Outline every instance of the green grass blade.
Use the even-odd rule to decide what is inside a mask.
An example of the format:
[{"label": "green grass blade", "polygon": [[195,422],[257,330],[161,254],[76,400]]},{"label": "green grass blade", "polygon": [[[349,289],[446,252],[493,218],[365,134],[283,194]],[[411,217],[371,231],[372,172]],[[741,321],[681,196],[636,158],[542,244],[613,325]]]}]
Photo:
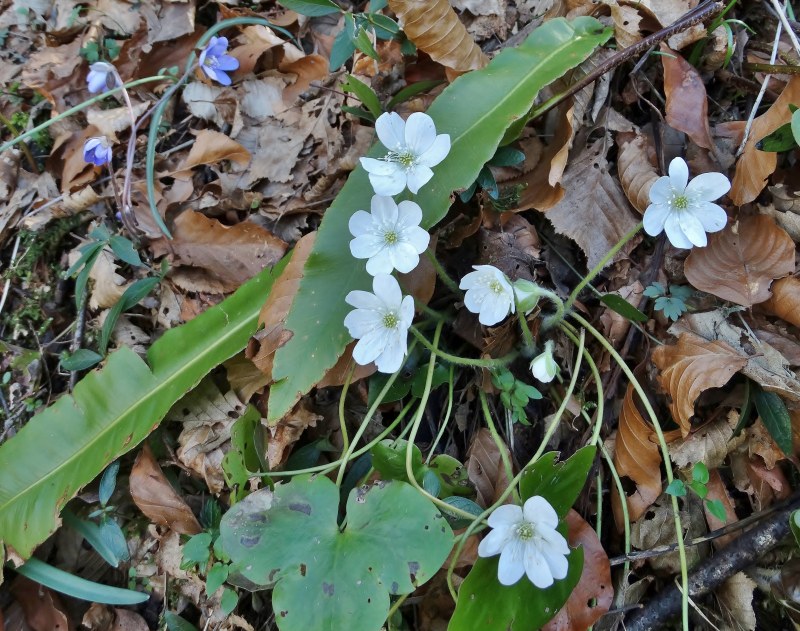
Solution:
[{"label": "green grass blade", "polygon": [[[570,22],[563,19],[550,20],[532,33],[519,48],[502,51],[486,68],[461,76],[437,98],[427,112],[435,120],[437,132],[450,134],[452,149],[447,158],[434,169],[434,177],[415,198],[424,212],[423,227],[430,228],[442,219],[450,206],[451,192],[470,186],[486,162],[492,158],[508,127],[517,119],[526,116],[539,90],[585,60],[596,47],[607,40],[610,34],[595,18],[583,17]],[[276,352],[273,368],[274,383],[269,398],[269,419],[274,422],[289,411],[299,396],[308,391],[338,359],[350,338],[342,322],[349,309],[343,298],[352,289],[370,289],[370,279],[362,261],[354,260],[347,246],[351,238],[347,221],[356,210],[369,209],[372,189],[364,169],[359,166],[350,176],[342,190],[324,215],[312,253],[305,266],[302,281],[284,326],[294,334],[288,343]],[[368,154],[376,158],[386,153],[384,149],[377,146]]]},{"label": "green grass blade", "polygon": [[100,584],[81,578],[49,565],[35,558],[31,558],[23,565],[15,569],[18,573],[53,590],[85,601],[116,605],[132,605],[144,602],[149,599],[149,594]]},{"label": "green grass blade", "polygon": [[35,547],[57,528],[60,510],[82,487],[99,475],[108,464],[140,443],[161,421],[172,405],[212,369],[242,349],[256,329],[259,310],[272,285],[274,277],[283,267],[285,260],[272,271],[266,270],[246,283],[232,296],[188,323],[167,332],[148,350],[148,364],[126,346],[111,354],[105,366],[85,376],[70,395],[63,396],[53,405],[37,415],[15,436],[0,447],[0,542],[12,546],[24,558],[28,558]]}]

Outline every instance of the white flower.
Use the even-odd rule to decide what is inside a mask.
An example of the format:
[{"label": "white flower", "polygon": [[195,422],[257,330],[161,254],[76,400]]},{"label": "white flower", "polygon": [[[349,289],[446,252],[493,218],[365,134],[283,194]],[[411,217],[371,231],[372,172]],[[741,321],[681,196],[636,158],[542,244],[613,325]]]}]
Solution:
[{"label": "white flower", "polygon": [[90,65],[90,70],[86,78],[88,89],[90,93],[104,92],[109,89],[120,85],[118,81],[115,69],[112,64],[105,62],[96,62]]},{"label": "white flower", "polygon": [[548,340],[545,344],[544,352],[533,359],[530,364],[530,369],[534,378],[544,383],[552,381],[559,372],[559,368],[553,357],[553,351],[554,345],[553,341]]},{"label": "white flower", "polygon": [[559,520],[554,509],[543,497],[533,496],[527,500],[522,508],[516,505],[504,505],[499,507],[489,516],[488,523],[493,529],[479,544],[478,553],[482,558],[500,554],[498,569],[498,581],[504,585],[513,585],[525,574],[536,587],[546,588],[552,585],[555,579],[562,579],[567,576],[569,547],[564,537],[556,529]]},{"label": "white flower", "polygon": [[731,186],[729,180],[720,173],[708,173],[699,175],[689,182],[688,166],[682,158],[674,158],[669,165],[669,175],[661,177],[652,185],[649,195],[651,203],[644,213],[643,224],[645,231],[653,237],[664,231],[674,247],[689,249],[695,246],[703,247],[707,245],[706,232],[715,232],[723,229],[727,222],[727,215],[724,209],[712,202],[728,192]]},{"label": "white flower", "polygon": [[357,290],[349,292],[344,301],[357,308],[346,315],[344,323],[352,337],[359,340],[353,351],[353,358],[359,365],[365,365],[374,361],[379,371],[386,373],[395,373],[401,366],[407,351],[407,335],[414,316],[414,305],[412,296],[403,297],[399,284],[394,277],[387,275],[378,275],[373,278],[373,293]]},{"label": "white flower", "polygon": [[360,259],[367,258],[366,270],[372,275],[389,274],[395,269],[402,273],[409,273],[419,264],[419,256],[428,246],[430,239],[428,232],[419,226],[422,219],[422,211],[419,205],[412,201],[402,201],[398,206],[392,198],[376,195],[371,199],[371,213],[360,209],[349,219],[349,229],[355,238],[350,241],[350,249],[353,256]]},{"label": "white flower", "polygon": [[450,150],[450,137],[447,133],[437,135],[434,122],[427,114],[417,112],[410,115],[405,122],[396,112],[382,114],[376,121],[375,126],[379,140],[390,152],[382,159],[361,158],[362,165],[369,175],[370,181],[377,195],[392,196],[400,193],[407,187],[414,194],[433,177],[431,168],[444,160]]},{"label": "white flower", "polygon": [[505,318],[509,312],[514,313],[515,309],[514,291],[509,281],[499,269],[489,265],[473,266],[476,271],[470,273],[463,277],[459,286],[462,289],[467,290],[464,302],[469,311],[479,314],[479,323],[486,325],[492,325],[496,324]]}]

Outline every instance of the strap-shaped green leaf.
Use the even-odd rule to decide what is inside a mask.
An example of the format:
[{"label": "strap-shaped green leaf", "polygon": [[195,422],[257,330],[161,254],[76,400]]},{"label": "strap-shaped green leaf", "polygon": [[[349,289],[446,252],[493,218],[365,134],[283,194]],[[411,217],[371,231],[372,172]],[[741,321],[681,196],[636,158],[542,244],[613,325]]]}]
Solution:
[{"label": "strap-shaped green leaf", "polygon": [[[77,385],[72,395],[63,396],[53,405],[37,415],[14,437],[0,447],[0,543],[11,545],[25,559],[57,526],[59,513],[68,500],[82,487],[100,474],[109,463],[136,446],[158,425],[172,405],[212,369],[243,348],[256,329],[259,310],[272,285],[274,275],[267,269],[241,287],[235,294],[183,326],[171,330],[150,347],[147,363],[125,346],[110,355],[104,367],[89,374]],[[275,270],[276,275],[284,265],[280,263]]]},{"label": "strap-shaped green leaf", "polygon": [[[415,198],[424,212],[423,227],[430,228],[443,218],[449,207],[452,192],[470,186],[485,163],[492,158],[507,128],[516,120],[527,114],[539,90],[585,60],[596,47],[608,39],[611,33],[593,18],[583,17],[570,22],[563,19],[550,20],[532,33],[520,47],[502,51],[486,68],[461,76],[438,97],[427,112],[435,121],[437,132],[450,134],[452,148],[447,158],[434,168],[434,177]],[[289,411],[299,396],[308,391],[338,359],[350,338],[343,324],[349,306],[344,301],[345,294],[354,289],[369,289],[370,278],[362,261],[355,260],[350,253],[348,220],[358,209],[369,209],[372,189],[365,171],[358,166],[325,214],[286,323],[293,336],[288,343],[276,352],[273,368],[275,383],[270,392],[269,419],[275,422]],[[368,155],[376,158],[384,155],[386,150],[377,144]]]}]

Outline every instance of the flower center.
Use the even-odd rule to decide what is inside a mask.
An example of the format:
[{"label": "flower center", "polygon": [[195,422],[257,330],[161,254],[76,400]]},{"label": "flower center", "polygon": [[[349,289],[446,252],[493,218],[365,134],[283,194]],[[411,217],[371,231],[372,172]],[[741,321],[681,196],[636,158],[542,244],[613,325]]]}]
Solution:
[{"label": "flower center", "polygon": [[399,322],[399,317],[393,312],[389,312],[384,314],[382,320],[383,326],[387,329],[396,329]]},{"label": "flower center", "polygon": [[685,195],[675,195],[672,200],[672,205],[675,209],[682,210],[686,210],[689,206],[689,198]]},{"label": "flower center", "polygon": [[207,56],[204,61],[204,65],[212,67],[216,67],[218,65],[218,61],[217,57]]},{"label": "flower center", "polygon": [[535,530],[533,524],[529,522],[523,521],[518,524],[516,528],[516,534],[519,539],[526,542],[531,540],[535,534]]},{"label": "flower center", "polygon": [[384,240],[385,244],[391,246],[397,244],[399,240],[399,237],[396,231],[391,230],[384,233]]},{"label": "flower center", "polygon": [[498,295],[502,294],[504,290],[502,283],[496,279],[491,279],[488,284],[489,289],[494,293]]},{"label": "flower center", "polygon": [[386,157],[387,162],[388,161],[397,163],[405,169],[409,169],[415,165],[416,161],[416,157],[414,153],[404,147],[399,149],[396,151],[390,151]]}]

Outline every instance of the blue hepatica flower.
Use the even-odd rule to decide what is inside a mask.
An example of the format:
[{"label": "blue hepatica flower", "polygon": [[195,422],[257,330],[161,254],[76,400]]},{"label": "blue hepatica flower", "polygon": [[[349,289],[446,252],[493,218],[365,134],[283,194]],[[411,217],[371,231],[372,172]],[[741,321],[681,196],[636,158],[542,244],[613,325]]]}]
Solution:
[{"label": "blue hepatica flower", "polygon": [[89,163],[100,166],[110,163],[112,158],[112,150],[108,139],[104,136],[89,138],[84,145],[84,160]]},{"label": "blue hepatica flower", "polygon": [[239,65],[239,61],[235,58],[226,54],[228,46],[228,39],[224,37],[212,37],[207,45],[200,55],[199,60],[200,67],[209,78],[227,86],[231,84],[231,78],[225,73],[238,69]]},{"label": "blue hepatica flower", "polygon": [[104,92],[109,89],[118,85],[115,69],[113,65],[106,62],[98,62],[91,64],[87,79],[88,89],[90,93]]}]

